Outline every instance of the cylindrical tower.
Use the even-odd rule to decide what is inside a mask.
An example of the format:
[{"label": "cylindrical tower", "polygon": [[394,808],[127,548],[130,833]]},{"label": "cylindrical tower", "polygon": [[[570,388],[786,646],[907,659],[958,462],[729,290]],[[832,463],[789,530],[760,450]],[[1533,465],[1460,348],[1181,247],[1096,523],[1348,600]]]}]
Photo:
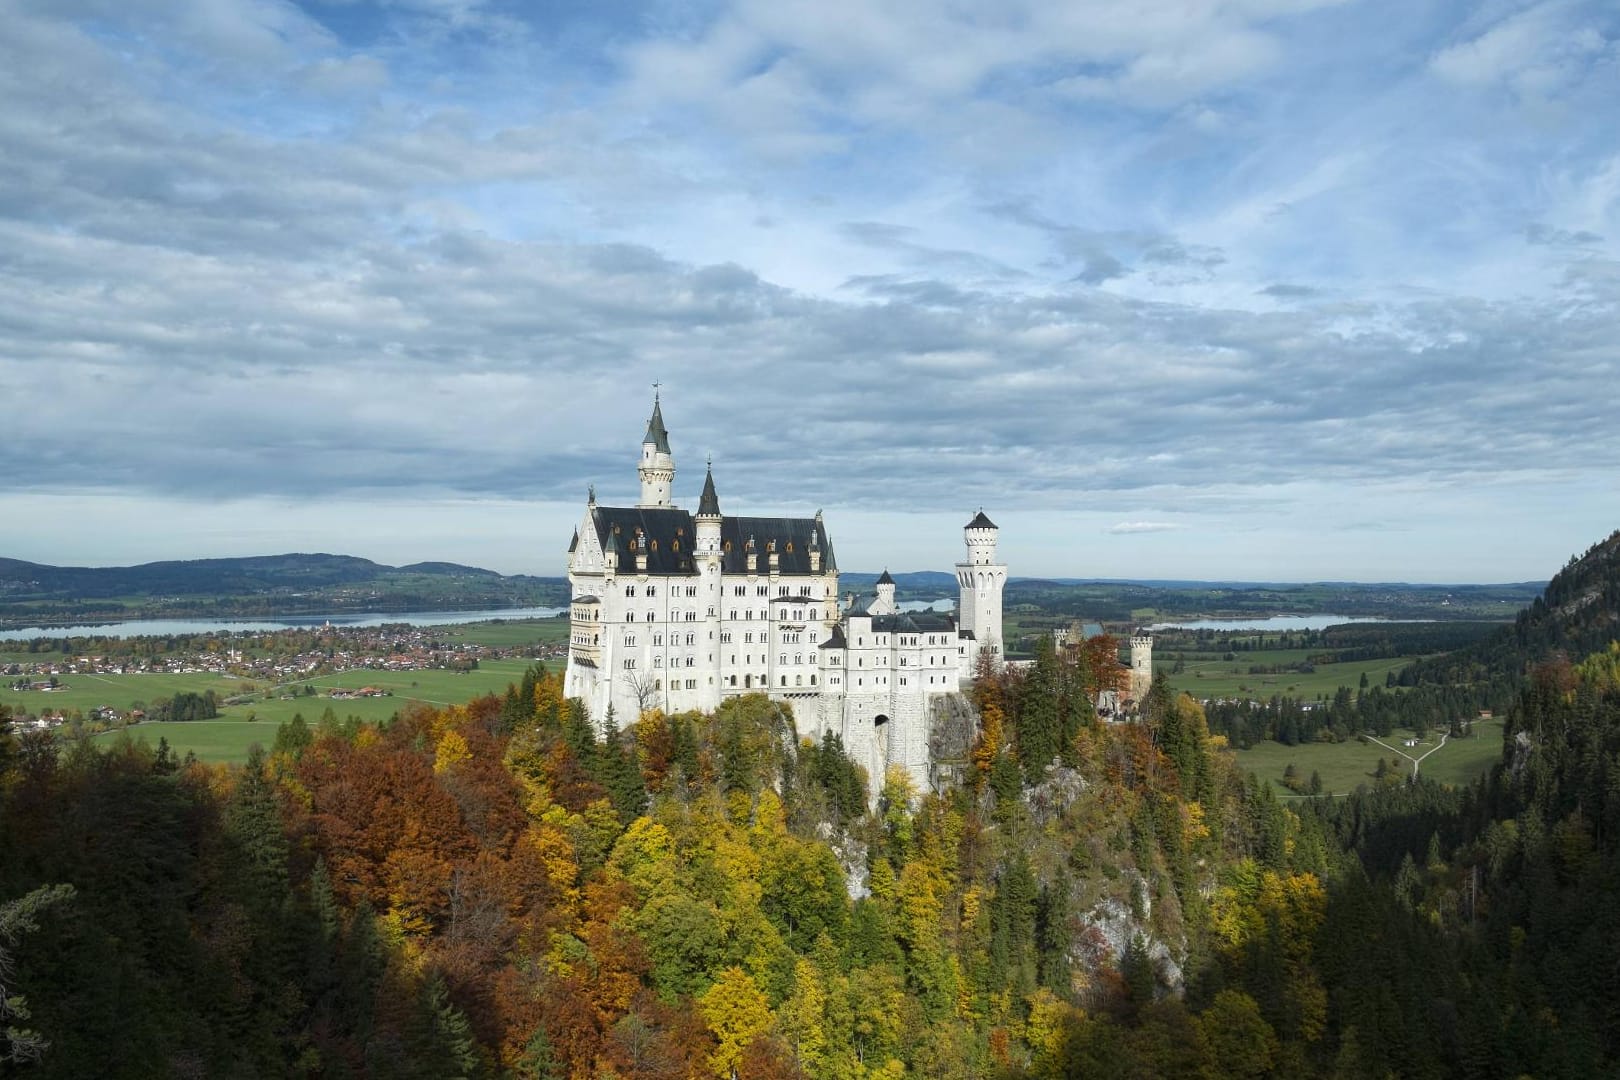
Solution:
[{"label": "cylindrical tower", "polygon": [[965,562],[956,565],[956,574],[959,586],[958,623],[960,629],[972,631],[980,653],[987,653],[998,663],[1002,658],[1002,596],[1007,574],[1007,565],[998,562],[996,549],[999,530],[981,509],[963,530],[968,555]]}]

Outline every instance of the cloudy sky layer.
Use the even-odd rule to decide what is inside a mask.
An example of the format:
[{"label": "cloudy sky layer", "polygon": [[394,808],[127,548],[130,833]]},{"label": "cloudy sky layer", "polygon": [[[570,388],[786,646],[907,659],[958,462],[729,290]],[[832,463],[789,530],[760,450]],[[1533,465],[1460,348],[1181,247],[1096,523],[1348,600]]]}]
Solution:
[{"label": "cloudy sky layer", "polygon": [[68,564],[324,549],[397,562],[447,558],[510,572],[557,574],[588,483],[609,503],[635,500],[634,458],[657,380],[678,461],[677,499],[693,506],[709,454],[727,512],[825,513],[845,569],[944,569],[960,555],[960,527],[981,504],[998,522],[1014,574],[1286,580],[1542,580],[1620,523],[1620,15],[1608,0],[1529,3],[1293,0],[935,3],[907,0],[525,3],[509,0],[0,0],[0,391],[0,555]]}]

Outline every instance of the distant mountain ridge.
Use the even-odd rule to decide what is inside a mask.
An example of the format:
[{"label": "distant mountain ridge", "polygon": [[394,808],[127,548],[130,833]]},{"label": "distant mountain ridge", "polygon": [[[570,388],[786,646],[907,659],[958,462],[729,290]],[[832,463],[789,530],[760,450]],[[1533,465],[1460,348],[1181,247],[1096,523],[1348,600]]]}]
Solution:
[{"label": "distant mountain ridge", "polygon": [[567,604],[567,580],[523,575],[506,576],[490,570],[446,562],[420,562],[397,568],[359,557],[317,553],[292,554],[157,562],[125,567],[62,567],[0,558],[0,625],[23,626],[152,617],[234,617],[380,611],[491,609]]},{"label": "distant mountain ridge", "polygon": [[0,594],[10,599],[35,598],[87,598],[150,595],[209,595],[367,583],[398,575],[520,581],[547,581],[522,575],[509,578],[489,570],[445,562],[423,562],[397,568],[359,557],[318,553],[292,553],[279,555],[163,561],[123,567],[86,567],[56,566],[0,558]]}]

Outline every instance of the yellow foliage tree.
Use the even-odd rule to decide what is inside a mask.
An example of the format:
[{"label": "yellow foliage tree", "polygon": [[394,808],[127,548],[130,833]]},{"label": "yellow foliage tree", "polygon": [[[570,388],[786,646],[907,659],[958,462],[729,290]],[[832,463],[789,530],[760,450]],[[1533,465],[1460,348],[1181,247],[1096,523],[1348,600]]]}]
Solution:
[{"label": "yellow foliage tree", "polygon": [[445,731],[439,740],[435,751],[434,772],[442,774],[470,759],[471,753],[465,738],[453,728]]},{"label": "yellow foliage tree", "polygon": [[826,997],[819,972],[809,960],[801,957],[795,962],[793,991],[780,1009],[779,1022],[782,1033],[794,1051],[799,1065],[809,1076],[822,1076],[827,1074],[827,1040],[825,1022]]},{"label": "yellow foliage tree", "polygon": [[770,1027],[773,1019],[767,1000],[754,981],[742,968],[733,966],[722,971],[718,980],[699,1000],[699,1008],[709,1029],[717,1039],[718,1046],[709,1059],[714,1076],[736,1080],[738,1063],[746,1046]]}]

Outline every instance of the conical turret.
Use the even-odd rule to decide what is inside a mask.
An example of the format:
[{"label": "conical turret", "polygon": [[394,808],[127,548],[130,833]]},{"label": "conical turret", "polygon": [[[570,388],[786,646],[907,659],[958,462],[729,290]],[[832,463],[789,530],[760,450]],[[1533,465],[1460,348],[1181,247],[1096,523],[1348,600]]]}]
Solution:
[{"label": "conical turret", "polygon": [[643,442],[638,470],[642,496],[638,505],[642,508],[667,508],[672,506],[672,492],[675,470],[667,432],[661,413],[661,402],[655,392],[655,403]]}]

